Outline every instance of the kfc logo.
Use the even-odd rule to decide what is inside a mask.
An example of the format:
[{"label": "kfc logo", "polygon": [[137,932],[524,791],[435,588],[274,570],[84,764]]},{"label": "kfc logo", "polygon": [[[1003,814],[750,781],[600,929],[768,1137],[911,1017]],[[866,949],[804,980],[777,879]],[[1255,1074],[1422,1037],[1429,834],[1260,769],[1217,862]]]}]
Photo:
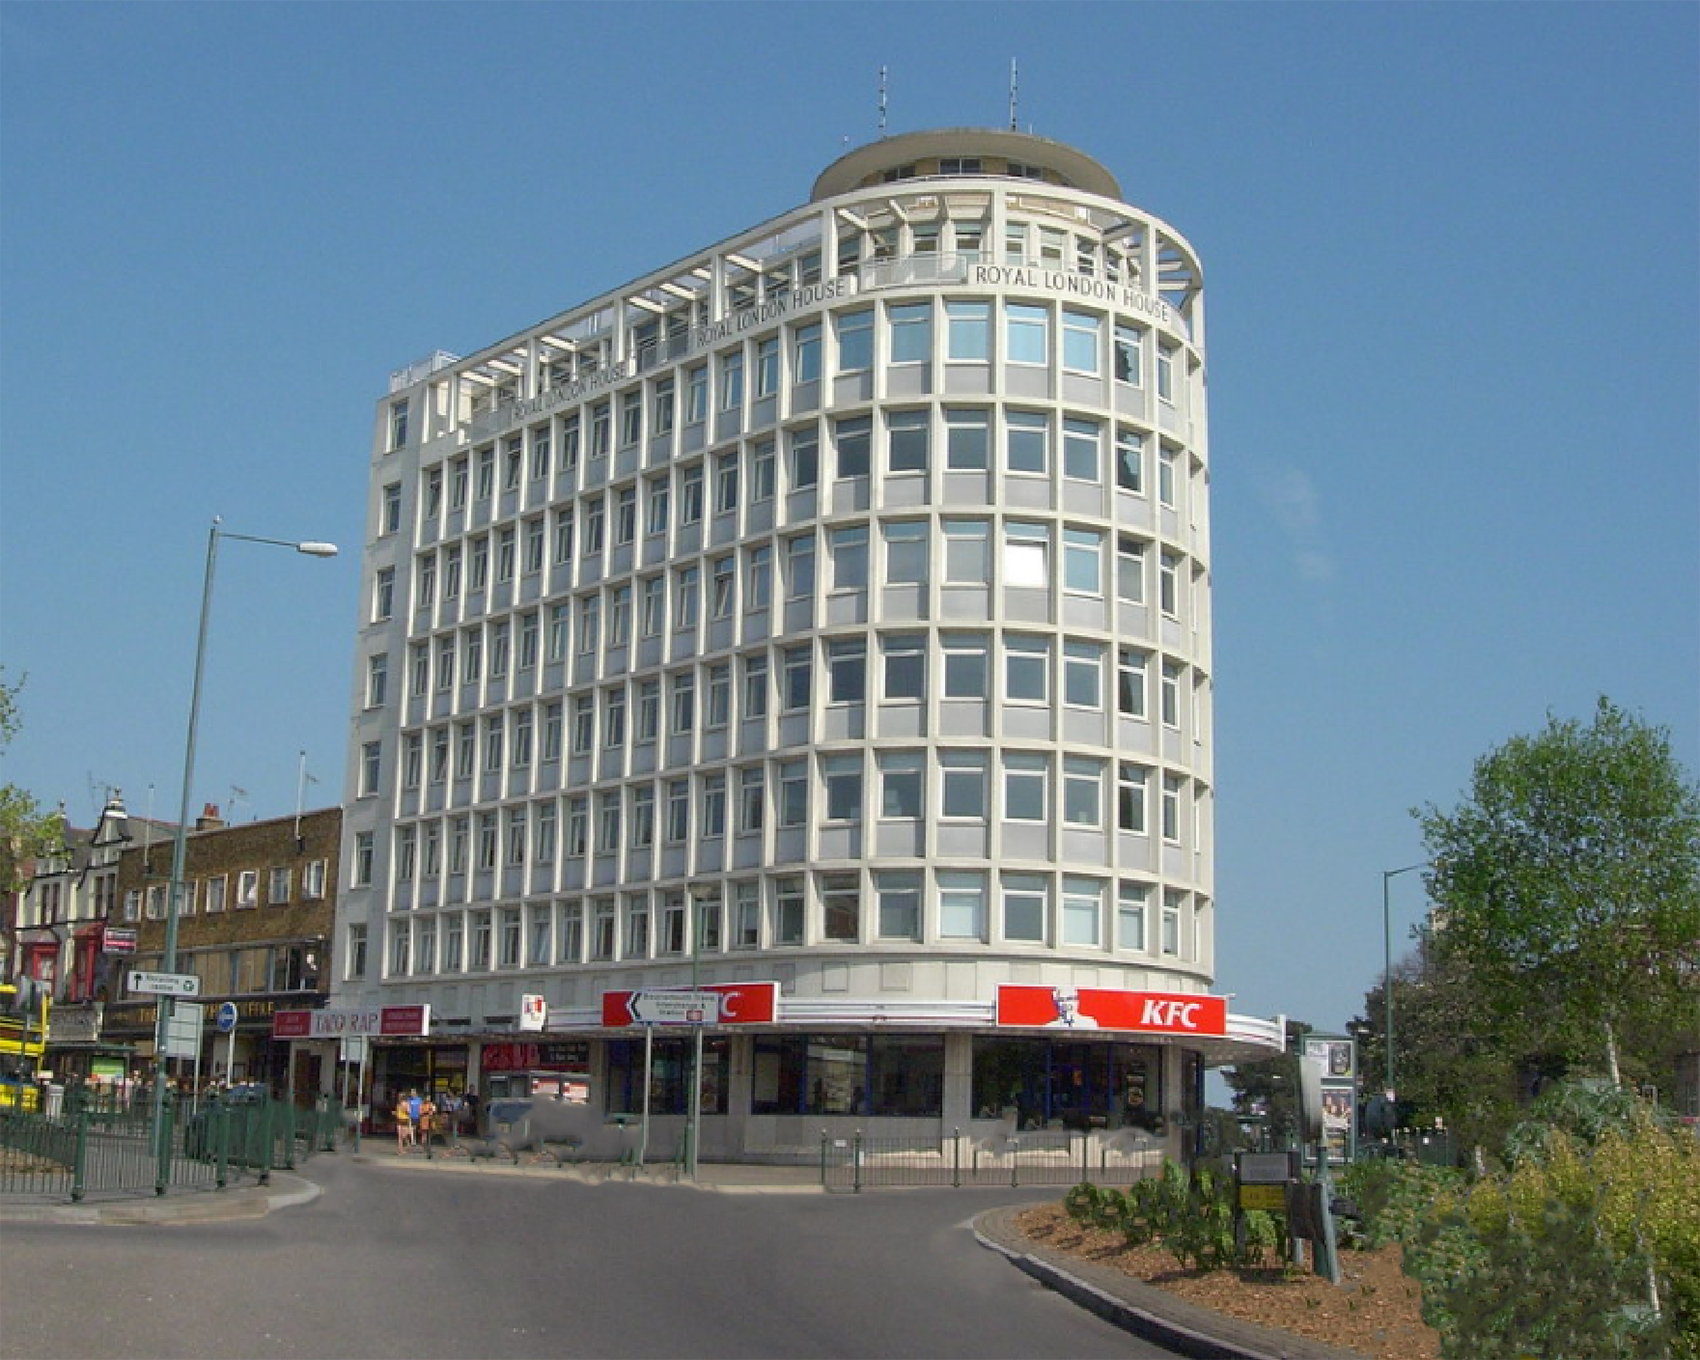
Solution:
[{"label": "kfc logo", "polygon": [[1083,988],[1073,993],[1057,987],[1008,985],[998,987],[996,1014],[998,1025],[1024,1027],[1116,1030],[1220,1036],[1226,1033],[1226,998],[1210,996]]}]

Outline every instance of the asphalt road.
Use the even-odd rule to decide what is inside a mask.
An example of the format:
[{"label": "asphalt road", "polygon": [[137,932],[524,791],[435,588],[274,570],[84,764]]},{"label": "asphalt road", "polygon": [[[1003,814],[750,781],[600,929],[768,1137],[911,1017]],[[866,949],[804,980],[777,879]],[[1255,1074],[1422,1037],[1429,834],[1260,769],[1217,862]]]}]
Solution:
[{"label": "asphalt road", "polygon": [[833,1195],[709,1193],[686,1187],[417,1172],[323,1156],[303,1168],[326,1192],[313,1202],[245,1222],[114,1227],[8,1223],[0,1251],[0,1356],[7,1360],[102,1360],[366,1357],[914,1357],[1120,1357],[1165,1355],[1035,1283],[976,1241],[967,1223],[982,1208],[1055,1192],[931,1189]]}]

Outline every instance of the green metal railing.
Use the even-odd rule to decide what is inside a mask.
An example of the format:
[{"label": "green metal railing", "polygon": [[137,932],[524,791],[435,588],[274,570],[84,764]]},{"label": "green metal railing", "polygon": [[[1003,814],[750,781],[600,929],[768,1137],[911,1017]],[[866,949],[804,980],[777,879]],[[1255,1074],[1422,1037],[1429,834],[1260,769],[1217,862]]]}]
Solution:
[{"label": "green metal railing", "polygon": [[1128,1184],[1155,1173],[1162,1160],[1159,1152],[1070,1130],[1035,1131],[987,1141],[968,1139],[957,1129],[938,1139],[870,1137],[859,1131],[846,1135],[820,1134],[820,1178],[824,1189],[856,1192],[872,1186],[1071,1185],[1087,1181],[1099,1184]]},{"label": "green metal railing", "polygon": [[158,1129],[146,1104],[130,1107],[68,1091],[60,1108],[52,1113],[7,1111],[0,1115],[0,1195],[80,1202],[91,1195],[165,1194],[173,1190],[222,1190],[234,1180],[266,1182],[272,1169],[290,1169],[320,1150],[333,1150],[343,1121],[328,1099],[305,1111],[267,1097],[247,1103],[171,1101],[164,1105]]}]

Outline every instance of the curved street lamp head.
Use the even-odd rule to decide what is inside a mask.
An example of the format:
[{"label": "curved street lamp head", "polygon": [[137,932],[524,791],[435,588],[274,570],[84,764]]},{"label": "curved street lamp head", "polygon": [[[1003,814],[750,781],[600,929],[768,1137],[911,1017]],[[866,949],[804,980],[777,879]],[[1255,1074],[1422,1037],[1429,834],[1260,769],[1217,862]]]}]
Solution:
[{"label": "curved street lamp head", "polygon": [[322,558],[330,558],[338,555],[338,547],[334,543],[311,541],[304,541],[295,545],[298,552],[310,556]]}]

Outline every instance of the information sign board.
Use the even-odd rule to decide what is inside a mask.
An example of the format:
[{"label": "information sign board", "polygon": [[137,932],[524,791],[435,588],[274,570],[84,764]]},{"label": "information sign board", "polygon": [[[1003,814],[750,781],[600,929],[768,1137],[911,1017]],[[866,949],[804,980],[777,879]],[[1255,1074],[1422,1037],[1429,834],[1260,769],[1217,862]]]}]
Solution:
[{"label": "information sign board", "polygon": [[193,974],[163,973],[132,970],[127,973],[126,985],[131,992],[179,997],[192,997],[200,994],[200,978]]}]

